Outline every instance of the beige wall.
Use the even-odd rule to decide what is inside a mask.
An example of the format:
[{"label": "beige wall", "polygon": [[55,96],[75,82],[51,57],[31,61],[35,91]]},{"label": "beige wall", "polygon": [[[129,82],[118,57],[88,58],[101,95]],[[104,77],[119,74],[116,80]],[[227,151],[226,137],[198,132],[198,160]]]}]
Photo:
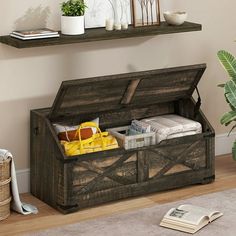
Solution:
[{"label": "beige wall", "polygon": [[[203,24],[203,31],[188,33],[129,39],[50,47],[29,49],[16,49],[0,44],[0,86],[1,90],[0,97],[0,107],[1,111],[0,122],[0,147],[11,150],[15,157],[17,169],[24,169],[29,167],[29,115],[30,109],[51,106],[61,81],[66,80],[100,75],[151,69],[183,65],[207,62],[208,68],[199,86],[203,102],[202,107],[218,134],[227,132],[227,129],[219,125],[219,118],[223,112],[227,110],[222,91],[215,86],[227,77],[215,57],[218,50],[224,48],[236,54],[236,45],[233,41],[236,37],[235,25],[236,19],[235,13],[236,1],[232,0],[225,1],[205,0],[161,0],[161,11],[173,9],[187,10],[189,17],[189,21],[195,21]],[[0,35],[7,34],[16,28],[20,29],[32,27],[45,26],[58,29],[60,24],[59,0],[50,1],[46,0],[37,1],[27,0],[22,1],[14,0],[0,2]]]}]

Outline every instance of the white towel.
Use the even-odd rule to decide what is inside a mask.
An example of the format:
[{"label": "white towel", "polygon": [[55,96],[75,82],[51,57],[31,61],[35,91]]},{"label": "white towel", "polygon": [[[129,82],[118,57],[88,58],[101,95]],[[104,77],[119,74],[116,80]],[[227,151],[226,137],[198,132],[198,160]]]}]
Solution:
[{"label": "white towel", "polygon": [[11,158],[11,184],[12,196],[11,209],[19,213],[26,215],[33,213],[37,215],[38,211],[36,207],[30,204],[22,203],[20,199],[17,182],[15,167],[14,160],[12,155],[9,151],[4,149],[0,149],[0,161],[3,161],[9,159],[7,158]]}]

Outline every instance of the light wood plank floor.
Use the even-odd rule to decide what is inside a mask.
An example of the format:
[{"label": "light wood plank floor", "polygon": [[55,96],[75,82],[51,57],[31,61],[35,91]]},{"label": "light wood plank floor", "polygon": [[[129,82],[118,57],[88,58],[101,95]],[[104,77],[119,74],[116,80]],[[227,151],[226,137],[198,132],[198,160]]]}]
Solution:
[{"label": "light wood plank floor", "polygon": [[236,188],[236,162],[234,162],[230,156],[221,156],[216,158],[216,180],[214,183],[206,185],[196,185],[179,189],[145,196],[129,200],[125,200],[88,209],[83,210],[69,215],[63,215],[29,194],[22,194],[22,200],[26,202],[31,203],[37,206],[40,212],[36,215],[23,216],[15,213],[12,213],[10,217],[4,221],[0,222],[0,235],[2,236],[23,234],[26,232],[30,232],[68,224],[70,224],[85,220],[96,218],[129,211],[136,209],[147,207],[157,204],[161,204],[188,198],[209,193],[221,191],[228,189]]}]

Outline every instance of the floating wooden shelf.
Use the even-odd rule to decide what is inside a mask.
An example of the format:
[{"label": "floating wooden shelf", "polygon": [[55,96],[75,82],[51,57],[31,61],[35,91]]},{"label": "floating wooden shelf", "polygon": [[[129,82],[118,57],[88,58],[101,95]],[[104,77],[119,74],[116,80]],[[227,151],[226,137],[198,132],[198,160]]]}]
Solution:
[{"label": "floating wooden shelf", "polygon": [[25,48],[38,47],[58,45],[77,43],[89,42],[96,41],[116,39],[138,37],[140,37],[156,35],[177,33],[193,31],[200,31],[202,27],[200,24],[193,23],[189,22],[185,22],[185,23],[179,26],[171,26],[166,23],[162,21],[160,26],[155,26],[141,27],[135,28],[131,25],[128,30],[116,31],[107,31],[103,28],[86,29],[85,34],[76,36],[70,36],[62,35],[58,38],[40,39],[23,41],[23,40],[13,38],[8,35],[6,36],[0,36],[0,42],[17,48]]}]

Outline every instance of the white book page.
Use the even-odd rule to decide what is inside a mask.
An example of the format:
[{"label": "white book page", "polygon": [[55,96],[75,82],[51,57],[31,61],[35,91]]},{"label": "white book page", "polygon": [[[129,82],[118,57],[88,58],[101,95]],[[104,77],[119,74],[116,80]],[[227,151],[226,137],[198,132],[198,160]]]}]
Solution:
[{"label": "white book page", "polygon": [[[173,208],[167,212],[167,213],[164,217],[164,218],[179,222],[187,223],[188,224],[195,225],[195,226],[203,223],[203,222],[207,223],[210,221],[212,221],[211,217],[217,215],[218,212],[210,210],[204,208],[191,205],[182,205],[177,208],[178,209]],[[215,218],[215,219],[219,217],[219,216]]]},{"label": "white book page", "polygon": [[210,209],[205,208],[192,205],[188,204],[184,204],[186,205],[182,205],[177,208],[180,209],[188,211],[193,212],[196,214],[203,215],[201,216],[206,216],[208,217],[210,222],[214,220],[223,215],[223,213],[221,213],[221,212]]}]

